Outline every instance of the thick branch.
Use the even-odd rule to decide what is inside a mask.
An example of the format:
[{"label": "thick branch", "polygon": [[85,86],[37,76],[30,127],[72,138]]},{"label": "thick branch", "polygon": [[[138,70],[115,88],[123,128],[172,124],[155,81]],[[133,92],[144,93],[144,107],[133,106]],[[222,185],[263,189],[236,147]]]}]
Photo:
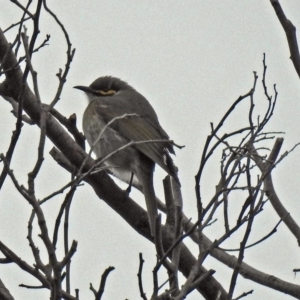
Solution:
[{"label": "thick branch", "polygon": [[272,5],[281,24],[286,34],[291,56],[290,57],[294,65],[296,71],[299,77],[300,77],[300,57],[298,43],[297,44],[296,28],[291,21],[287,19],[281,6],[278,0],[270,0]]},{"label": "thick branch", "polygon": [[13,296],[11,295],[9,291],[5,286],[3,282],[2,282],[0,278],[0,299],[3,300],[14,300]]},{"label": "thick branch", "polygon": [[297,239],[299,246],[300,244],[300,228],[296,221],[295,221],[291,215],[284,206],[280,200],[275,190],[272,179],[271,171],[274,167],[277,158],[283,142],[283,138],[278,138],[275,143],[266,163],[261,160],[257,154],[257,153],[253,146],[252,152],[256,154],[253,157],[259,167],[263,173],[264,181],[264,189],[273,207],[278,215]]}]

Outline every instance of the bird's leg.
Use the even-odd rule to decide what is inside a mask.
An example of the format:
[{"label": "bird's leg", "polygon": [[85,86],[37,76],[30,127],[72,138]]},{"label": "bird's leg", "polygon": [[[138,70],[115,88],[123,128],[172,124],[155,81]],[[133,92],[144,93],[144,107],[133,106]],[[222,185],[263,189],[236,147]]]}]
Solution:
[{"label": "bird's leg", "polygon": [[130,194],[132,185],[134,173],[132,172],[131,171],[131,176],[130,180],[129,185],[126,190],[126,193],[128,197]]}]

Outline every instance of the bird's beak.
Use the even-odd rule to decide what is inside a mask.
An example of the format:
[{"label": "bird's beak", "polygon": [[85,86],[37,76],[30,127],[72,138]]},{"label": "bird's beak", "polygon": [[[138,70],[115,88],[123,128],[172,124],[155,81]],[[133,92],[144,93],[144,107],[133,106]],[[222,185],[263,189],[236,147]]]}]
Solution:
[{"label": "bird's beak", "polygon": [[92,88],[85,86],[76,86],[72,87],[83,91],[86,93],[94,93],[95,92]]}]

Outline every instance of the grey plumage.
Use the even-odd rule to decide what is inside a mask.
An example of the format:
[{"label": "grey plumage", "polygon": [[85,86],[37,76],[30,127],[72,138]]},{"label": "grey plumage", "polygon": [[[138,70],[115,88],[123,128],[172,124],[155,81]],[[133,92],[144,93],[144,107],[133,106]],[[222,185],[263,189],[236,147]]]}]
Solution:
[{"label": "grey plumage", "polygon": [[126,182],[130,181],[132,171],[134,174],[133,185],[137,187],[144,192],[146,201],[152,235],[154,235],[154,226],[157,209],[153,184],[153,174],[155,162],[179,182],[177,175],[177,169],[174,165],[169,153],[174,153],[173,145],[169,142],[169,137],[160,125],[156,113],[146,98],[125,82],[115,77],[106,76],[96,79],[89,87],[81,86],[74,87],[85,91],[89,100],[89,104],[84,113],[83,120],[83,130],[88,142],[92,146],[99,136],[101,132],[110,121],[125,114],[135,114],[132,116],[123,118],[113,121],[105,130],[99,142],[95,145],[93,149],[97,156],[102,158],[131,141],[166,140],[166,142],[155,142],[140,144],[136,144],[117,153],[110,158],[105,163],[116,177]]}]

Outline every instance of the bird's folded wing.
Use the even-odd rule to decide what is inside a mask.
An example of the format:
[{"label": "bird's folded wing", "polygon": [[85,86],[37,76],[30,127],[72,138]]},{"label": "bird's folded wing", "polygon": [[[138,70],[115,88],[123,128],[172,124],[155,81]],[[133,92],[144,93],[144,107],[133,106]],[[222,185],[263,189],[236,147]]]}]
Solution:
[{"label": "bird's folded wing", "polygon": [[163,168],[168,173],[173,176],[176,174],[172,160],[167,151],[170,147],[171,143],[167,136],[163,136],[159,129],[146,117],[137,115],[129,116],[125,116],[124,108],[120,105],[115,104],[113,105],[105,105],[98,103],[94,105],[98,115],[101,115],[101,118],[107,123],[117,117],[123,116],[125,118],[117,119],[111,123],[110,127],[114,129],[122,136],[130,141],[138,142],[145,141],[160,140],[160,142],[153,142],[137,144],[133,146],[140,151]]}]

